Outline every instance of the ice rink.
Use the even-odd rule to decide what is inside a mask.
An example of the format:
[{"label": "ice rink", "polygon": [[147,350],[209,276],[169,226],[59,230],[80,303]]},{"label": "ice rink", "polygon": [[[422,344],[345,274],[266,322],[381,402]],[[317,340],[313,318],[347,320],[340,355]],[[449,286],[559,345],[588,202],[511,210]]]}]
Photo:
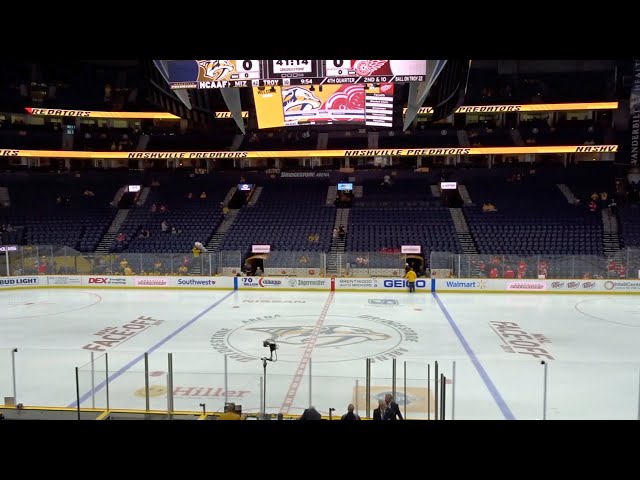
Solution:
[{"label": "ice rink", "polygon": [[[446,417],[458,419],[541,419],[543,411],[544,369],[541,360],[547,361],[547,419],[638,419],[640,375],[640,303],[635,295],[601,295],[374,293],[243,291],[110,290],[106,289],[26,289],[0,292],[0,397],[13,396],[11,349],[18,348],[15,358],[17,401],[29,406],[76,406],[75,367],[79,367],[81,406],[106,408],[107,371],[104,353],[108,353],[108,384],[110,408],[145,409],[144,351],[149,353],[151,409],[167,409],[168,354],[173,353],[174,410],[200,411],[202,402],[210,412],[222,410],[225,397],[225,354],[227,359],[226,399],[242,405],[244,412],[259,412],[263,356],[270,356],[262,341],[270,339],[278,343],[277,362],[267,362],[267,412],[298,414],[311,403],[325,415],[333,407],[337,416],[346,412],[347,403],[356,403],[360,414],[365,415],[365,358],[372,358],[371,409],[392,387],[392,357],[397,360],[396,385],[398,403],[409,418],[427,418],[429,404],[433,415],[434,361],[447,378]],[[427,380],[427,364],[431,367],[431,386]]]}]

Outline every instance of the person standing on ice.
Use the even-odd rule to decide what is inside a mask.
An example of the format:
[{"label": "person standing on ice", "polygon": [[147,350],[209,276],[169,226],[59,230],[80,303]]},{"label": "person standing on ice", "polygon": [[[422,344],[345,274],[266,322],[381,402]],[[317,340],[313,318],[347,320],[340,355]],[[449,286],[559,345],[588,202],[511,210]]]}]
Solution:
[{"label": "person standing on ice", "polygon": [[415,284],[417,276],[417,275],[413,269],[414,268],[409,268],[409,270],[406,274],[405,277],[407,280],[410,294],[415,292]]}]

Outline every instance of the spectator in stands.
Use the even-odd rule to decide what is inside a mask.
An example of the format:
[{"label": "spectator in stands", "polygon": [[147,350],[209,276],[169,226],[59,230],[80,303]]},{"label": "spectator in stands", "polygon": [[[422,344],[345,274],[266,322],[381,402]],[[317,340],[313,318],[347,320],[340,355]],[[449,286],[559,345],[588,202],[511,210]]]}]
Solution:
[{"label": "spectator in stands", "polygon": [[175,235],[181,232],[174,226],[172,226],[171,229],[171,234],[173,235]]},{"label": "spectator in stands", "polygon": [[124,269],[124,275],[130,276],[135,274],[134,273],[132,269],[128,264]]},{"label": "spectator in stands", "polygon": [[496,212],[497,210],[495,206],[491,203],[489,202],[483,204],[482,211],[486,213],[489,212]]},{"label": "spectator in stands", "polygon": [[611,199],[608,205],[609,211],[611,216],[615,216],[617,211],[617,205],[614,198],[611,198]]},{"label": "spectator in stands", "polygon": [[188,272],[188,267],[185,265],[181,265],[178,269],[178,273],[181,275],[186,275]]},{"label": "spectator in stands", "polygon": [[255,274],[253,275],[258,276],[263,276],[263,270],[262,270],[259,265],[256,269]]},{"label": "spectator in stands", "polygon": [[165,233],[170,230],[168,229],[170,228],[168,224],[164,219],[161,224],[161,231]]},{"label": "spectator in stands", "polygon": [[199,249],[201,253],[206,253],[207,251],[207,250],[204,245],[200,242],[195,242],[195,244],[194,245]]},{"label": "spectator in stands", "polygon": [[304,255],[302,255],[299,260],[299,264],[302,265],[306,265],[308,262],[308,260],[306,256]]},{"label": "spectator in stands", "polygon": [[193,193],[191,192],[189,192],[186,197],[188,199],[193,199]]},{"label": "spectator in stands", "polygon": [[122,242],[126,241],[126,235],[125,237],[124,233],[120,232],[116,237],[116,239],[118,242]]},{"label": "spectator in stands", "polygon": [[206,191],[205,193],[204,191],[202,192],[201,193],[199,197],[201,199],[206,199],[207,197]]},{"label": "spectator in stands", "polygon": [[415,291],[415,283],[417,276],[417,275],[413,269],[414,268],[410,268],[408,272],[406,273],[405,278],[407,279],[409,291],[410,293],[414,293]]},{"label": "spectator in stands", "polygon": [[229,213],[229,209],[227,205],[225,204],[222,209],[223,215],[226,217]]},{"label": "spectator in stands", "polygon": [[546,278],[548,275],[549,264],[546,260],[542,260],[539,262],[538,271],[538,275],[544,278]]},{"label": "spectator in stands", "polygon": [[161,213],[165,213],[167,210],[168,209],[166,205],[165,204],[161,204],[159,208],[159,210]]},{"label": "spectator in stands", "polygon": [[194,245],[192,249],[192,252],[194,257],[199,257],[201,252],[200,253],[200,249],[196,246]]},{"label": "spectator in stands", "polygon": [[339,228],[338,233],[340,239],[344,239],[346,235],[346,230],[345,232],[344,226],[341,225]]},{"label": "spectator in stands", "polygon": [[491,268],[489,274],[489,278],[498,278],[498,270],[495,266]]},{"label": "spectator in stands", "polygon": [[87,188],[86,188],[84,192],[83,191],[83,195],[89,197],[93,197],[95,196],[94,192]]},{"label": "spectator in stands", "polygon": [[6,232],[14,232],[15,230],[15,229],[11,224],[7,224],[6,227]]},{"label": "spectator in stands", "polygon": [[518,278],[520,279],[525,278],[527,266],[526,262],[524,260],[520,260],[518,264]]},{"label": "spectator in stands", "polygon": [[597,210],[597,205],[596,201],[592,199],[589,203],[588,206],[590,212],[594,212],[594,214]]},{"label": "spectator in stands", "polygon": [[338,230],[335,226],[333,229],[332,236],[332,238],[335,239],[338,237]]},{"label": "spectator in stands", "polygon": [[156,213],[157,211],[157,206],[154,202],[151,206],[151,211],[152,213]]},{"label": "spectator in stands", "polygon": [[362,419],[358,415],[354,413],[355,408],[353,404],[349,404],[348,407],[348,412],[341,417],[341,420],[360,420]]},{"label": "spectator in stands", "polygon": [[47,272],[47,265],[46,261],[42,260],[39,264],[37,270],[39,275],[45,275]]},{"label": "spectator in stands", "polygon": [[601,192],[600,195],[600,199],[603,204],[606,204],[608,197],[608,193],[606,192]]},{"label": "spectator in stands", "polygon": [[597,192],[593,192],[590,197],[592,201],[597,201],[599,198],[599,196]]},{"label": "spectator in stands", "polygon": [[383,178],[383,185],[390,186],[391,186],[391,177],[387,174],[385,174]]},{"label": "spectator in stands", "polygon": [[508,278],[512,279],[515,278],[515,273],[511,266],[507,265],[504,274],[504,278]]}]

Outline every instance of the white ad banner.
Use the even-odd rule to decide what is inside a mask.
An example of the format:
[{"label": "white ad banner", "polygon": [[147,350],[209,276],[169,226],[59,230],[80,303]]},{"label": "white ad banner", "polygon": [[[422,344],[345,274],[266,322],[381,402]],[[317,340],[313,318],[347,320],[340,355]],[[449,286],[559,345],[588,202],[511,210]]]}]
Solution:
[{"label": "white ad banner", "polygon": [[357,290],[383,289],[383,280],[375,278],[336,278],[335,283],[336,289],[341,289],[346,290],[350,289]]},{"label": "white ad banner", "polygon": [[631,292],[635,291],[640,293],[640,281],[636,281],[623,279],[617,280],[608,280],[604,281],[604,287],[605,291],[616,292],[624,291]]},{"label": "white ad banner", "polygon": [[23,276],[19,277],[14,277],[0,278],[0,288],[7,287],[28,287],[40,285],[46,285],[46,277],[28,276]]},{"label": "white ad banner", "polygon": [[401,253],[410,254],[419,254],[421,251],[421,246],[419,245],[405,245],[401,246]]},{"label": "white ad banner", "polygon": [[197,277],[169,277],[169,285],[172,287],[196,288],[211,289],[233,289],[234,282],[232,277]]},{"label": "white ad banner", "polygon": [[169,287],[169,277],[155,277],[149,276],[147,277],[134,277],[134,286],[139,287]]},{"label": "white ad banner", "polygon": [[82,284],[81,280],[82,276],[47,276],[47,282],[49,286],[79,286]]},{"label": "white ad banner", "polygon": [[436,279],[436,292],[446,291],[467,292],[503,292],[507,293],[526,292],[557,293],[574,293],[578,294],[599,293],[640,293],[640,280],[628,280],[624,279],[608,280],[597,279],[593,280],[555,279],[535,280],[515,279]]},{"label": "white ad banner", "polygon": [[331,286],[331,279],[325,278],[307,278],[285,277],[238,277],[238,287],[241,289],[295,289],[306,290],[308,289],[329,290]]},{"label": "white ad banner", "polygon": [[102,276],[97,275],[93,276],[82,276],[82,285],[84,286],[97,287],[95,286],[104,287],[112,287],[133,286],[133,277],[123,276]]}]

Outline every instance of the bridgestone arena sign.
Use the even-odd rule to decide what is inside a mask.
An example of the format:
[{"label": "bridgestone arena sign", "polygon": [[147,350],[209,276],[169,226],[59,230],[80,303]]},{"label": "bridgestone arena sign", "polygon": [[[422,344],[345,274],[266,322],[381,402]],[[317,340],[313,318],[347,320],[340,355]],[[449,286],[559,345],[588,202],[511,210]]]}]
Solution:
[{"label": "bridgestone arena sign", "polygon": [[94,159],[222,159],[267,158],[302,158],[325,157],[392,157],[478,155],[512,155],[566,153],[614,153],[618,151],[618,145],[580,145],[578,146],[546,146],[524,147],[434,148],[402,149],[327,150],[291,151],[240,151],[178,152],[133,152],[111,151],[100,152],[94,151],[64,151],[0,149],[0,156],[17,157]]}]

